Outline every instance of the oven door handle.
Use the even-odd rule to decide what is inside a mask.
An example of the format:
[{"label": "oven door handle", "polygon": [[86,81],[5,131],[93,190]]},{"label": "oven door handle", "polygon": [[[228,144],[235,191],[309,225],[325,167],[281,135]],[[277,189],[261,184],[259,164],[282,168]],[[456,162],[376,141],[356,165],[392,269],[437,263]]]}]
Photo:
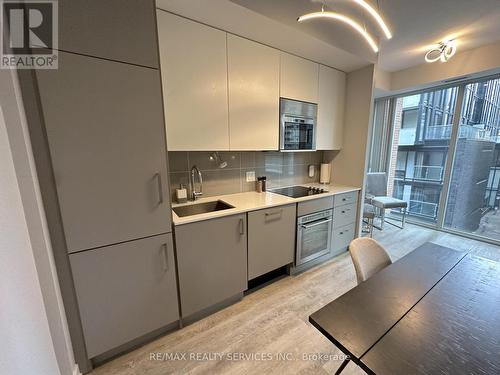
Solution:
[{"label": "oven door handle", "polygon": [[308,224],[301,224],[301,227],[305,229],[308,229],[325,223],[333,221],[332,220],[330,217],[329,219],[323,220],[318,221],[312,224],[306,225]]}]

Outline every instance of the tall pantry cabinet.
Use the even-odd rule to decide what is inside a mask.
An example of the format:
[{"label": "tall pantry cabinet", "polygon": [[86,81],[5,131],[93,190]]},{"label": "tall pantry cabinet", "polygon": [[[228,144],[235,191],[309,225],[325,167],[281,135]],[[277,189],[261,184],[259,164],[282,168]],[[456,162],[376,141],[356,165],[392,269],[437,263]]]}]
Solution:
[{"label": "tall pantry cabinet", "polygon": [[[76,359],[82,372],[90,372],[93,362],[100,362],[130,345],[177,324],[179,313],[172,233],[163,106],[156,37],[155,5],[153,1],[113,0],[105,2],[78,0],[60,0],[58,4],[62,38],[57,69],[20,74],[20,81],[52,243],[58,273]],[[124,35],[134,39],[133,48],[124,41]]]}]

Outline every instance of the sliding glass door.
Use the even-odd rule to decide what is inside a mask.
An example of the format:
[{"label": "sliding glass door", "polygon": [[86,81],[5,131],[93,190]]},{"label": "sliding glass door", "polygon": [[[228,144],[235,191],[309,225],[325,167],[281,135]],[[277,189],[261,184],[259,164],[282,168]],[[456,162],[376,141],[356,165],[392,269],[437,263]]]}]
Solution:
[{"label": "sliding glass door", "polygon": [[[478,238],[482,237],[500,243],[500,78],[495,78],[443,87],[410,95],[376,100],[376,122],[371,146],[369,171],[374,172],[386,172],[388,179],[388,195],[408,202],[408,220]],[[396,216],[400,214],[397,209],[388,215]],[[376,147],[383,147],[386,152],[377,152]]]},{"label": "sliding glass door", "polygon": [[500,200],[499,190],[500,174],[500,78],[485,81],[471,83],[464,86],[464,97],[456,139],[454,157],[452,167],[443,225],[449,229],[496,240],[500,240],[500,215],[498,211]]},{"label": "sliding glass door", "polygon": [[433,225],[437,223],[439,205],[444,182],[444,172],[447,160],[454,114],[457,98],[458,87],[452,87],[403,97],[396,98],[394,102],[393,133],[392,155],[388,170],[388,188],[393,197],[407,201],[409,218],[417,221],[421,221]]}]

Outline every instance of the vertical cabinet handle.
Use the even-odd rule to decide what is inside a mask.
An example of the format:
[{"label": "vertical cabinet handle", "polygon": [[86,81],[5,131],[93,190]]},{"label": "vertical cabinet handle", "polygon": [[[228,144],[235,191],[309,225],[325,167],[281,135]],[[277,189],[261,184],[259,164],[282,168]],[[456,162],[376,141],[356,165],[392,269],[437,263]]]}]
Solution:
[{"label": "vertical cabinet handle", "polygon": [[245,219],[241,218],[239,220],[239,228],[240,232],[239,233],[240,235],[244,235],[245,234],[244,225],[244,220]]},{"label": "vertical cabinet handle", "polygon": [[163,194],[163,192],[161,175],[158,171],[158,173],[155,173],[154,177],[157,181],[157,185],[159,197],[158,205],[164,204],[163,203],[164,199]]},{"label": "vertical cabinet handle", "polygon": [[162,246],[163,258],[163,269],[165,272],[168,271],[168,248],[166,243],[165,242]]}]

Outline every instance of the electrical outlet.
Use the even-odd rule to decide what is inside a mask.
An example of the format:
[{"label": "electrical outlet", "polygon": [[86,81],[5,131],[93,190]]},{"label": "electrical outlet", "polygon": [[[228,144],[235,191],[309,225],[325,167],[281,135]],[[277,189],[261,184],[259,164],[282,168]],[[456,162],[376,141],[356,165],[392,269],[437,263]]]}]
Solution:
[{"label": "electrical outlet", "polygon": [[246,173],[246,182],[254,182],[256,179],[255,175],[255,171],[249,171],[247,172]]}]

